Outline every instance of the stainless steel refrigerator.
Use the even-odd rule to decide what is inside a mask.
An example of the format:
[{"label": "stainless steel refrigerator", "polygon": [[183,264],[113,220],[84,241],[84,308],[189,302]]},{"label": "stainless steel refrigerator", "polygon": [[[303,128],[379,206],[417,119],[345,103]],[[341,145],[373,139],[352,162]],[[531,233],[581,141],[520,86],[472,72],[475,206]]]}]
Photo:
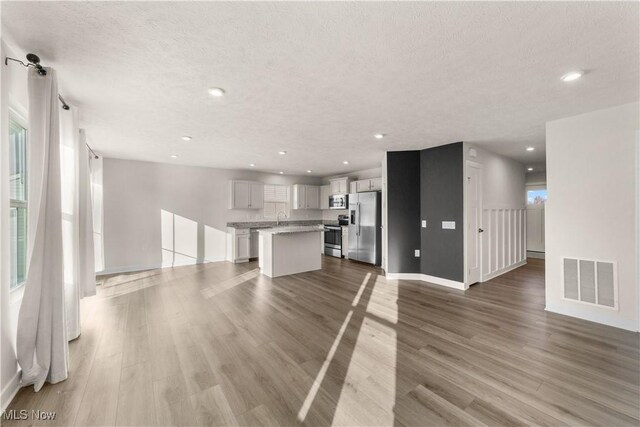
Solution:
[{"label": "stainless steel refrigerator", "polygon": [[381,265],[381,192],[365,192],[363,193],[355,193],[349,194],[349,218],[348,249],[349,259],[355,260],[376,265]]}]

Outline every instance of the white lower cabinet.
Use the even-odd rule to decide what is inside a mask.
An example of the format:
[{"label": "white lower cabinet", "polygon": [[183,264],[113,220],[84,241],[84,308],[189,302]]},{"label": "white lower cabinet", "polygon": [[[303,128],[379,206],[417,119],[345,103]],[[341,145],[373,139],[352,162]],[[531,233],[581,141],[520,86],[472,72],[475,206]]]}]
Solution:
[{"label": "white lower cabinet", "polygon": [[248,260],[250,257],[250,233],[245,235],[237,235],[235,239],[235,262]]},{"label": "white lower cabinet", "polygon": [[251,233],[250,229],[245,229],[229,228],[228,231],[230,235],[230,239],[228,240],[231,244],[229,260],[235,263],[246,262],[252,257]]}]

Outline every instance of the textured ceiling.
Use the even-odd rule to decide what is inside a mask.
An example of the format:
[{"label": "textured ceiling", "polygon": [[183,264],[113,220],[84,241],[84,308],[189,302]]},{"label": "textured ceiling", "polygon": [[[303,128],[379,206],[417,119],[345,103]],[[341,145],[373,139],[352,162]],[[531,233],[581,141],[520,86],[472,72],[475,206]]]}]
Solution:
[{"label": "textured ceiling", "polygon": [[[2,34],[16,49],[38,53],[44,65],[56,67],[63,96],[81,108],[81,121],[94,148],[105,156],[230,168],[245,168],[255,162],[260,170],[299,173],[311,169],[319,176],[376,166],[385,150],[417,149],[463,140],[512,157],[526,164],[544,161],[545,121],[639,100],[639,3],[533,2],[344,3],[222,2],[22,2],[2,2]],[[567,85],[559,77],[574,68],[588,71],[583,78]],[[213,99],[206,90],[214,85],[225,89],[228,96]],[[371,136],[379,131],[388,135],[380,141]],[[523,150],[528,144],[537,147],[532,154]],[[188,143],[179,138],[186,134],[194,138]]]}]

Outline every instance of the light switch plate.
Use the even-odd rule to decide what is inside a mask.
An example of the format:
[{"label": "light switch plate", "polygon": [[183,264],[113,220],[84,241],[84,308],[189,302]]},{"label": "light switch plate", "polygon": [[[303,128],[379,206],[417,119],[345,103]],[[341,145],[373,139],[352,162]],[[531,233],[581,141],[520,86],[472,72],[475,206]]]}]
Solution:
[{"label": "light switch plate", "polygon": [[456,225],[455,221],[442,221],[442,229],[456,229]]},{"label": "light switch plate", "polygon": [[415,257],[420,257],[420,251],[421,250],[417,249],[414,251]]},{"label": "light switch plate", "polygon": [[427,223],[426,220],[422,220],[421,223],[422,228],[426,228],[427,227]]}]

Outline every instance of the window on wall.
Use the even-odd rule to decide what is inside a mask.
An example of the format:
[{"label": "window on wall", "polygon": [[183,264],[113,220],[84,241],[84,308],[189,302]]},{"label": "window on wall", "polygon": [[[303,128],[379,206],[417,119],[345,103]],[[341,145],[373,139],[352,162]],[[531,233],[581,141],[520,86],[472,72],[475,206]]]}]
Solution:
[{"label": "window on wall", "polygon": [[527,205],[544,205],[547,200],[547,191],[545,187],[541,189],[533,189],[527,190]]},{"label": "window on wall", "polygon": [[[279,212],[284,213],[284,216],[289,217],[290,215],[289,190],[289,186],[285,185],[264,184],[264,218],[276,219]],[[282,220],[283,216],[281,213],[280,217]]]},{"label": "window on wall", "polygon": [[10,113],[9,124],[9,174],[10,184],[9,188],[10,204],[10,289],[16,288],[23,284],[26,279],[27,255],[27,158],[27,131],[25,123]]}]

